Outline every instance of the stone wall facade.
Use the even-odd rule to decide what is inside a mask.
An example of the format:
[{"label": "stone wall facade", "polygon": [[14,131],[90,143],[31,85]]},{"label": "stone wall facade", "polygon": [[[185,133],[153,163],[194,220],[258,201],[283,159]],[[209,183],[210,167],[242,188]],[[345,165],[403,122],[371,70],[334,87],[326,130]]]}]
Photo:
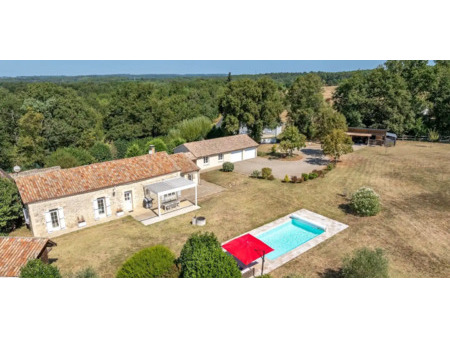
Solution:
[{"label": "stone wall facade", "polygon": [[[150,179],[116,186],[80,194],[39,202],[31,203],[26,206],[28,210],[30,221],[30,227],[35,237],[56,237],[85,227],[89,227],[114,220],[118,218],[127,216],[131,213],[126,210],[125,193],[131,191],[131,198],[133,211],[144,211],[143,202],[145,195],[144,186],[154,183],[173,178],[180,177],[180,171],[172,174],[157,177]],[[64,228],[49,231],[48,222],[48,212],[55,209],[59,211],[59,216],[63,218]],[[109,203],[109,213],[107,212],[96,220],[96,215],[94,203],[99,198],[105,198]],[[193,181],[198,182],[198,172],[193,172]],[[79,221],[82,217],[85,221],[85,225],[80,226]],[[123,210],[123,215],[116,215],[119,209]],[[187,178],[187,174],[182,175]]]}]

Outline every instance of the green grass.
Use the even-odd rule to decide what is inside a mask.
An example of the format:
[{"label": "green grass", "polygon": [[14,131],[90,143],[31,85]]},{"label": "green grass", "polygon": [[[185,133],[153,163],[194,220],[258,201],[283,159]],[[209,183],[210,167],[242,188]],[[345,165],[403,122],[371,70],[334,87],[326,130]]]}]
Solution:
[{"label": "green grass", "polygon": [[[312,277],[322,276],[326,270],[339,268],[343,257],[356,249],[366,246],[383,248],[390,262],[390,275],[394,277],[450,277],[450,228],[449,224],[450,188],[450,145],[440,144],[430,145],[416,142],[399,142],[395,148],[386,149],[379,147],[370,147],[345,156],[336,168],[324,177],[298,184],[282,183],[278,180],[270,181],[252,179],[240,174],[213,171],[202,174],[202,178],[225,187],[225,191],[200,202],[201,209],[195,214],[207,216],[208,225],[202,229],[189,224],[193,213],[184,215],[146,227],[130,217],[55,238],[58,245],[49,253],[64,275],[91,265],[101,277],[113,277],[120,266],[129,256],[145,247],[157,244],[166,245],[178,255],[184,242],[192,232],[202,230],[213,231],[220,241],[224,241],[299,209],[304,208],[347,224],[349,228],[324,242],[271,273],[272,277],[283,277],[289,275]],[[378,215],[371,217],[359,217],[347,212],[348,196],[362,186],[372,187],[381,197],[382,209]]]}]

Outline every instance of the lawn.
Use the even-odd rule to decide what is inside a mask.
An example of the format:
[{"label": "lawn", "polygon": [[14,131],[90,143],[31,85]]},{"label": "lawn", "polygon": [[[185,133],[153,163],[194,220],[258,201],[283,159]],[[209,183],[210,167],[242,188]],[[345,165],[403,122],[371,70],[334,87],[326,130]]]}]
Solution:
[{"label": "lawn", "polygon": [[[271,273],[275,278],[294,274],[309,277],[321,277],[329,269],[337,269],[343,257],[355,249],[365,246],[384,248],[390,260],[390,274],[394,277],[450,277],[450,145],[412,142],[400,142],[393,148],[370,147],[345,156],[339,166],[325,177],[299,184],[282,183],[278,180],[270,181],[249,178],[241,174],[213,171],[202,174],[202,179],[224,186],[227,190],[200,202],[202,209],[196,213],[207,217],[208,225],[202,229],[188,224],[193,214],[184,215],[150,226],[144,226],[130,217],[55,238],[58,245],[51,251],[50,256],[63,273],[69,273],[91,265],[102,277],[112,277],[125,259],[142,248],[157,244],[165,244],[178,254],[184,242],[192,232],[200,230],[213,231],[222,242],[301,208],[305,208],[349,225],[347,229]],[[381,195],[383,209],[379,215],[367,218],[359,217],[346,212],[347,196],[361,186],[371,186]]]}]

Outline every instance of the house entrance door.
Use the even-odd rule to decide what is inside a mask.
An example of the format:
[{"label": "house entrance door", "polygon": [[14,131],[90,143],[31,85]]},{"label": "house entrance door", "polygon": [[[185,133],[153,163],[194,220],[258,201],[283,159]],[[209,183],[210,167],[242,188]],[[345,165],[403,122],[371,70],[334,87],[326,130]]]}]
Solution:
[{"label": "house entrance door", "polygon": [[132,196],[132,192],[130,191],[126,191],[124,194],[124,202],[125,210],[128,211],[132,211],[133,209]]}]

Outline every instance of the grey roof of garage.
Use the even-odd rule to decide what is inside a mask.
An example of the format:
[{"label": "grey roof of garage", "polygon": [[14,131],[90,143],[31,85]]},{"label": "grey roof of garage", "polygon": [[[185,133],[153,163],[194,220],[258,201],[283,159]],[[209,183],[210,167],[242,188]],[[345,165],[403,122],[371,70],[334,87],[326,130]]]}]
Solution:
[{"label": "grey roof of garage", "polygon": [[259,145],[255,141],[245,134],[224,137],[194,142],[185,143],[184,145],[190,153],[191,153],[197,158],[214,155],[222,153],[226,153],[238,150],[249,148],[257,147]]}]

